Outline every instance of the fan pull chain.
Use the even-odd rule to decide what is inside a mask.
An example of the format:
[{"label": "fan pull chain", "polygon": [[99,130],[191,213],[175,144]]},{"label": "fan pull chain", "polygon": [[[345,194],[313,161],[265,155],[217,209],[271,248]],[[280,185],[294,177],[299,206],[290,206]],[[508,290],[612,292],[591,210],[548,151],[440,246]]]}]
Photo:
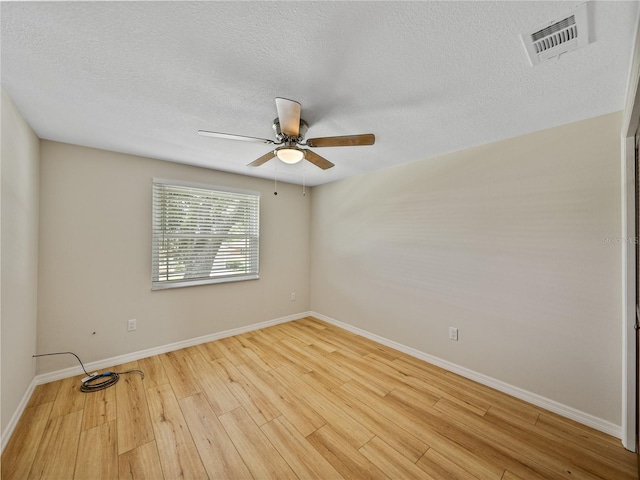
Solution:
[{"label": "fan pull chain", "polygon": [[274,171],[274,195],[278,196],[277,195],[277,168],[275,168]]},{"label": "fan pull chain", "polygon": [[306,170],[303,166],[302,179],[302,192],[303,196],[306,196],[305,187],[305,172]]}]

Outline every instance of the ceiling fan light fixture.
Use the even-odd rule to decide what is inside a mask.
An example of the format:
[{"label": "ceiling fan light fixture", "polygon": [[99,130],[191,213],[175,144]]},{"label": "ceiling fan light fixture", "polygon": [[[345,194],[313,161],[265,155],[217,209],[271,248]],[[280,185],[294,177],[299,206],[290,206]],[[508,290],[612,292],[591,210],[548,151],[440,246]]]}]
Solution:
[{"label": "ceiling fan light fixture", "polygon": [[304,157],[304,151],[298,148],[294,147],[283,147],[276,149],[276,155],[279,159],[285,163],[290,164],[294,164],[300,162]]}]

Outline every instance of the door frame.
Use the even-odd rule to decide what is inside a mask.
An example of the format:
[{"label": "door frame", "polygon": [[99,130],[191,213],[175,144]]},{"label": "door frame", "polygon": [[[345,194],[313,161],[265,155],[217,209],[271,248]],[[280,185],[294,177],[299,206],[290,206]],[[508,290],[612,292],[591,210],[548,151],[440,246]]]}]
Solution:
[{"label": "door frame", "polygon": [[[621,438],[624,448],[636,452],[636,408],[638,404],[636,379],[637,371],[636,332],[635,328],[636,320],[636,262],[635,241],[622,241],[622,367],[622,401]],[[629,77],[621,134],[621,202],[622,212],[621,238],[627,240],[635,238],[636,207],[635,188],[635,136],[640,120],[640,33],[639,28],[640,14],[636,22],[636,39],[632,54],[632,61]]]}]

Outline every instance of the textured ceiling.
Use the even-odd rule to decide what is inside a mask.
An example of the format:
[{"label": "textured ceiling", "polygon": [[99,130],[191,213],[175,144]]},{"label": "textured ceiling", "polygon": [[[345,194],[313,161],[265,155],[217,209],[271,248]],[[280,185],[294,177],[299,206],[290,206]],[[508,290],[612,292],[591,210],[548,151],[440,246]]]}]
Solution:
[{"label": "textured ceiling", "polygon": [[[638,2],[589,2],[592,43],[555,61],[531,68],[519,35],[569,12],[582,2],[549,1],[541,2],[1,2],[1,84],[40,138],[47,139],[269,178],[296,183],[302,183],[303,169],[307,184],[316,185],[354,175],[613,112],[623,109],[638,12]],[[303,117],[310,125],[307,137],[376,133],[375,146],[322,148],[315,150],[337,165],[326,172],[306,162],[291,166],[274,159],[256,169],[245,165],[268,151],[270,146],[197,136],[198,128],[272,139],[276,95],[300,101]]]}]

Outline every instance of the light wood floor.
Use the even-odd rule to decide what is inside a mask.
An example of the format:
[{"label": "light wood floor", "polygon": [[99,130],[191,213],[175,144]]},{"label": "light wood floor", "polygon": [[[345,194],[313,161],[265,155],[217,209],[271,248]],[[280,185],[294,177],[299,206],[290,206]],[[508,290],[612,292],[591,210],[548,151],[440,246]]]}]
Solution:
[{"label": "light wood floor", "polygon": [[122,375],[117,386],[87,395],[78,391],[80,376],[38,386],[2,457],[2,479],[111,479],[120,478],[177,479],[181,478],[250,479],[505,479],[637,479],[635,456],[622,448],[621,441],[320,321],[308,318],[118,366],[113,371],[140,368],[146,373],[143,381],[138,374]]}]

